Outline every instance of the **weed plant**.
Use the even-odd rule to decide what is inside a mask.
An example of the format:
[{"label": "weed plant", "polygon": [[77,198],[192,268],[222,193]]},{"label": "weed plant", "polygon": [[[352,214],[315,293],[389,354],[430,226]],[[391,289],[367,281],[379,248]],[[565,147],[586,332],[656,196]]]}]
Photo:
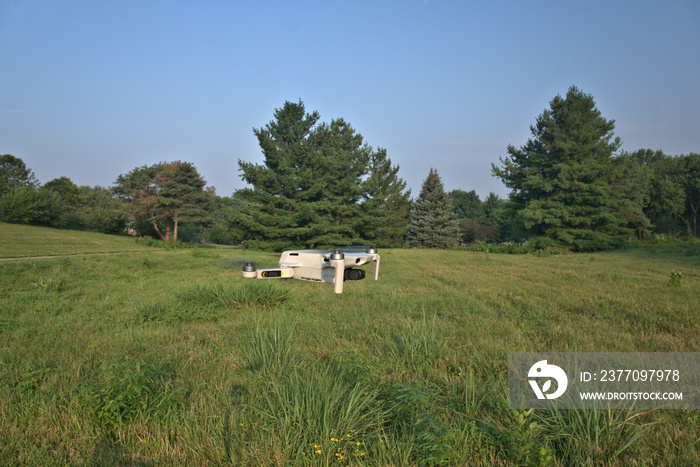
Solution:
[{"label": "weed plant", "polygon": [[186,390],[173,382],[173,377],[153,364],[143,359],[137,359],[132,361],[126,360],[106,362],[89,378],[80,383],[80,388],[92,420],[99,429],[111,433],[130,422],[139,415],[143,419],[165,417],[169,412],[181,409],[186,396]]}]

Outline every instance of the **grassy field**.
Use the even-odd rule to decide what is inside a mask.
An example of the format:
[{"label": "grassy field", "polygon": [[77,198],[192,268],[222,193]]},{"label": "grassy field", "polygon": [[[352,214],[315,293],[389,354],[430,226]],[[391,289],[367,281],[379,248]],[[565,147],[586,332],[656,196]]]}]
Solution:
[{"label": "grassy field", "polygon": [[108,235],[91,232],[62,230],[45,227],[16,225],[12,224],[0,223],[0,258],[30,257],[43,256],[106,253],[141,250],[147,249],[147,247],[135,244],[133,238],[120,236]]},{"label": "grassy field", "polygon": [[[275,267],[279,255],[230,249],[144,250],[130,255],[73,257],[0,263],[0,464],[5,465],[604,465],[700,465],[700,415],[698,411],[660,410],[645,412],[595,410],[517,411],[507,407],[507,353],[514,351],[700,351],[700,243],[621,252],[549,256],[527,255],[514,256],[455,251],[383,250],[379,281],[347,282],[342,295],[334,296],[332,287],[303,282],[244,281],[240,273],[243,260],[256,260],[259,267]],[[83,241],[74,242],[72,232],[44,231],[45,244],[33,246],[31,252],[70,252],[71,241],[84,254]],[[9,247],[2,232],[4,256],[27,256],[21,242]],[[137,249],[134,241],[116,237],[109,248]]]}]

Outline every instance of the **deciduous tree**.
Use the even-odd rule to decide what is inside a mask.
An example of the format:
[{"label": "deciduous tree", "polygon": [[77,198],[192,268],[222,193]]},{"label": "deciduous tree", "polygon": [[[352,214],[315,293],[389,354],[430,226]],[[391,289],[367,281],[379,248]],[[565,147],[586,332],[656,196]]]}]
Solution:
[{"label": "deciduous tree", "polygon": [[685,156],[681,156],[682,172],[682,179],[685,195],[685,204],[686,206],[683,218],[690,234],[697,238],[699,233],[698,218],[700,215],[700,154],[696,153],[691,153]]},{"label": "deciduous tree", "polygon": [[16,188],[25,187],[36,188],[38,183],[32,170],[28,169],[23,160],[9,154],[0,155],[0,197]]},{"label": "deciduous tree", "polygon": [[56,178],[43,185],[43,188],[57,195],[62,201],[66,209],[73,211],[85,210],[87,199],[85,195],[77,185],[71,181],[69,177],[61,176],[63,177]]}]

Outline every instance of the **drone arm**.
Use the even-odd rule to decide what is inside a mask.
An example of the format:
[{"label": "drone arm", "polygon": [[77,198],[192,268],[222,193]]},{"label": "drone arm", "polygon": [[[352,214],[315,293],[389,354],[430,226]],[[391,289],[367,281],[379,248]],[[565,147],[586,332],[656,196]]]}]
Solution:
[{"label": "drone arm", "polygon": [[278,268],[266,269],[258,270],[256,267],[254,262],[246,262],[243,268],[242,274],[244,278],[269,279],[286,279],[294,277],[294,269],[289,267],[282,266]]}]

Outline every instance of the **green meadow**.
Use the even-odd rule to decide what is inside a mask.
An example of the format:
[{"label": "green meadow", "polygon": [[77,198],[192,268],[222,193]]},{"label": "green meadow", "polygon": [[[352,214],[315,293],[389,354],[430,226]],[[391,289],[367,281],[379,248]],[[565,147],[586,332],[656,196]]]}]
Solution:
[{"label": "green meadow", "polygon": [[[379,280],[347,281],[342,295],[334,295],[332,286],[296,281],[254,281],[241,278],[242,262],[253,259],[261,267],[275,267],[280,255],[222,247],[170,249],[144,246],[129,238],[0,224],[0,256],[27,259],[0,262],[0,465],[370,465],[700,465],[700,412],[685,410],[592,410],[520,411],[507,408],[507,353],[517,351],[599,351],[700,352],[700,243],[671,244],[595,254],[515,255],[443,250],[382,250]],[[40,260],[26,257],[75,253],[83,255]],[[120,255],[84,255],[120,251]]]},{"label": "green meadow", "polygon": [[119,253],[146,249],[147,247],[136,244],[132,238],[91,232],[64,230],[45,227],[0,223],[0,258],[12,258],[63,255],[72,255],[106,253]]}]

